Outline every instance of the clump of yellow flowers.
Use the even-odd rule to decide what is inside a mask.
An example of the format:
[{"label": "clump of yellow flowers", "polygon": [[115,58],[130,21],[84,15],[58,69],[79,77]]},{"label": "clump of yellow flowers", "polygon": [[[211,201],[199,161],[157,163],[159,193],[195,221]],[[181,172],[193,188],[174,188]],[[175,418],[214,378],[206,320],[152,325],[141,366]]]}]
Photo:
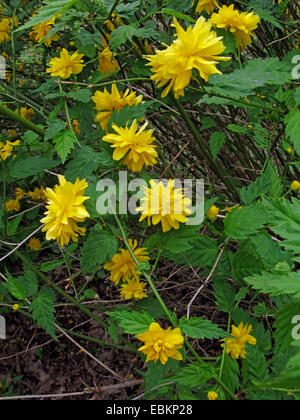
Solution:
[{"label": "clump of yellow flowers", "polygon": [[77,225],[77,224],[85,221],[89,214],[83,204],[89,197],[84,196],[85,191],[88,186],[86,180],[76,180],[75,185],[67,181],[64,176],[59,175],[59,185],[55,185],[54,189],[47,188],[45,192],[48,201],[47,202],[45,216],[41,221],[44,225],[43,232],[46,232],[46,240],[56,240],[62,247],[68,244],[72,238],[73,242],[78,242],[78,235],[85,235],[86,229]]},{"label": "clump of yellow flowers", "polygon": [[163,91],[162,97],[166,97],[173,88],[175,97],[184,96],[184,90],[190,83],[194,69],[198,70],[200,77],[207,82],[211,74],[223,74],[217,68],[218,61],[225,61],[231,58],[220,56],[226,49],[222,41],[222,37],[218,37],[215,31],[212,31],[212,22],[206,21],[203,16],[199,18],[194,26],[189,26],[186,31],[178,22],[174,17],[174,26],[176,29],[176,35],[177,39],[169,46],[165,50],[157,51],[155,55],[144,57],[148,60],[154,74],[150,77],[160,87],[168,86]]},{"label": "clump of yellow flowers", "polygon": [[179,328],[172,329],[170,327],[164,331],[158,323],[154,322],[149,325],[149,330],[141,334],[137,335],[138,340],[144,342],[144,345],[138,350],[147,356],[146,362],[152,361],[156,362],[159,360],[164,366],[170,358],[177,360],[182,360],[182,354],[178,350],[183,346],[184,338]]}]

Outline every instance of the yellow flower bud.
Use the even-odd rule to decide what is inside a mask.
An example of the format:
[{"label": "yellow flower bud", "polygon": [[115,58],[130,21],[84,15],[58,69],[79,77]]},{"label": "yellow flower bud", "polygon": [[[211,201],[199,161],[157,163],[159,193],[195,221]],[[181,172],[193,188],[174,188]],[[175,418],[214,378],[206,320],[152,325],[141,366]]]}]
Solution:
[{"label": "yellow flower bud", "polygon": [[215,391],[210,391],[209,393],[208,391],[207,398],[207,399],[213,401],[218,400],[219,396],[218,395]]},{"label": "yellow flower bud", "polygon": [[211,220],[215,219],[217,216],[219,212],[219,208],[214,205],[210,207],[207,213],[207,218]]},{"label": "yellow flower bud", "polygon": [[290,189],[293,191],[298,191],[300,188],[300,182],[296,180],[292,182],[290,186]]}]

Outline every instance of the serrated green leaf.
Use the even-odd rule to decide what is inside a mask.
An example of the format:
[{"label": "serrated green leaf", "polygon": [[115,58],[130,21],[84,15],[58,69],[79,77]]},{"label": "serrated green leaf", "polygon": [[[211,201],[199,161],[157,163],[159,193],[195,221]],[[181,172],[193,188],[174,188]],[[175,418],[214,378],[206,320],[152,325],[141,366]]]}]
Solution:
[{"label": "serrated green leaf", "polygon": [[198,387],[202,386],[211,379],[216,378],[216,373],[214,369],[210,364],[206,363],[196,363],[184,367],[178,370],[170,379],[171,380],[178,384],[183,385],[194,388],[194,387]]},{"label": "serrated green leaf", "polygon": [[236,293],[234,288],[228,283],[228,281],[221,278],[218,278],[213,281],[214,296],[216,300],[216,303],[220,311],[227,313],[230,313],[233,309],[235,305],[235,297]]},{"label": "serrated green leaf", "polygon": [[8,283],[7,281],[8,288],[13,297],[14,297],[17,299],[22,301],[23,300],[26,298],[26,293],[25,289],[19,280],[15,278],[6,270],[6,276],[7,274]]},{"label": "serrated green leaf", "polygon": [[251,286],[256,290],[260,291],[261,293],[268,294],[272,296],[278,296],[288,294],[292,295],[296,298],[300,298],[300,271],[295,272],[285,273],[273,273],[265,272],[259,275],[254,275],[250,277],[244,278],[245,282]]},{"label": "serrated green leaf", "polygon": [[130,311],[125,309],[118,309],[108,313],[113,322],[117,322],[118,325],[125,333],[134,335],[143,333],[143,332],[147,331],[150,325],[154,320],[149,313],[145,312]]},{"label": "serrated green leaf", "polygon": [[48,140],[53,138],[65,128],[66,126],[65,122],[57,119],[49,122],[48,127],[45,132],[45,140]]},{"label": "serrated green leaf", "polygon": [[216,338],[224,338],[228,334],[210,321],[199,317],[187,319],[183,317],[180,319],[179,326],[184,334],[192,338],[196,338],[203,339],[205,338],[209,339]]},{"label": "serrated green leaf", "polygon": [[58,133],[54,138],[53,141],[55,144],[55,150],[58,154],[61,159],[63,164],[65,163],[66,159],[74,148],[74,146],[77,141],[77,139],[75,134],[71,129],[67,129],[62,132]]},{"label": "serrated green leaf", "polygon": [[59,161],[41,157],[36,156],[28,158],[25,159],[21,158],[13,160],[9,168],[9,175],[16,179],[21,179],[38,174],[46,170],[50,170],[59,165]]},{"label": "serrated green leaf", "polygon": [[104,263],[109,261],[117,251],[118,243],[116,239],[110,234],[98,227],[91,231],[81,250],[81,256],[80,261],[82,269],[84,274],[89,272],[94,273],[98,271]]},{"label": "serrated green leaf", "polygon": [[220,132],[214,132],[210,137],[209,141],[210,149],[212,155],[214,160],[216,160],[216,158],[222,147],[226,141],[226,137],[224,133]]},{"label": "serrated green leaf", "polygon": [[32,314],[33,318],[38,326],[42,327],[51,337],[57,340],[55,332],[54,317],[55,311],[54,304],[56,299],[54,291],[48,287],[44,287],[46,288],[41,289],[38,295],[32,299],[31,306],[30,304],[29,310]]},{"label": "serrated green leaf", "polygon": [[286,130],[286,135],[288,139],[289,137],[297,153],[300,155],[300,112],[298,109],[294,109],[289,112],[285,118]]},{"label": "serrated green leaf", "polygon": [[251,235],[257,233],[267,222],[266,216],[264,211],[260,208],[251,206],[247,206],[249,207],[236,208],[231,211],[226,217],[224,221],[224,226],[226,235],[234,239],[245,239]]}]

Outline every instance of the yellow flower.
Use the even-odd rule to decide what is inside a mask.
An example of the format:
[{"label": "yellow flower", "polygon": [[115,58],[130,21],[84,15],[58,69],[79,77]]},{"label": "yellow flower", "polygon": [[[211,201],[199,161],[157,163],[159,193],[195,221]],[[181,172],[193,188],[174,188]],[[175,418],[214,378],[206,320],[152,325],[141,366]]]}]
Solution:
[{"label": "yellow flower", "polygon": [[25,196],[25,192],[21,188],[17,187],[15,190],[16,199],[20,200]]},{"label": "yellow flower", "polygon": [[77,120],[73,120],[72,122],[72,126],[76,134],[80,135],[81,131],[79,127],[79,121]]},{"label": "yellow flower", "polygon": [[[30,36],[35,42],[40,43],[45,39],[55,22],[56,17],[54,17],[49,20],[45,22],[43,22],[37,25],[33,26],[33,30],[29,34]],[[59,37],[59,35],[58,34],[54,34],[45,41],[45,46],[50,47],[53,41],[58,41]]]},{"label": "yellow flower", "polygon": [[39,251],[41,247],[41,243],[39,239],[35,238],[31,238],[28,243],[28,246],[30,250],[35,251]]},{"label": "yellow flower", "polygon": [[293,149],[289,147],[288,148],[287,146],[286,151],[288,154],[292,154],[293,153]]},{"label": "yellow flower", "polygon": [[11,39],[10,32],[11,34],[11,23],[9,19],[7,18],[5,18],[0,21],[0,44],[6,42],[10,41]]},{"label": "yellow flower", "polygon": [[146,122],[139,130],[137,120],[134,120],[130,128],[126,124],[126,128],[119,127],[114,123],[112,127],[117,134],[110,134],[110,133],[103,137],[103,141],[110,143],[112,143],[112,148],[116,148],[113,154],[113,159],[118,161],[125,157],[124,163],[128,168],[134,172],[139,172],[143,169],[144,165],[149,166],[154,166],[157,162],[158,155],[155,149],[157,147],[152,144],[155,140],[153,136],[153,130],[145,130],[149,122]]},{"label": "yellow flower", "polygon": [[216,218],[219,212],[219,208],[214,205],[210,207],[207,213],[207,215],[206,215],[208,219],[212,220]]},{"label": "yellow flower", "polygon": [[112,52],[111,51],[109,47],[104,48],[99,54],[99,63],[98,70],[105,75],[112,73],[120,68],[118,63],[115,58],[116,54]]},{"label": "yellow flower", "polygon": [[208,392],[207,397],[207,399],[213,401],[218,400],[219,396],[217,393],[218,392],[213,391],[209,391],[211,392]]},{"label": "yellow flower", "polygon": [[141,334],[137,335],[137,339],[145,343],[139,350],[140,351],[147,356],[146,362],[152,361],[156,362],[159,360],[164,366],[170,358],[177,360],[182,360],[182,354],[177,350],[182,347],[184,340],[180,329],[176,328],[172,330],[170,326],[167,330],[162,329],[158,323],[154,322],[149,325],[149,330]]},{"label": "yellow flower", "polygon": [[57,76],[63,79],[68,79],[72,74],[76,75],[82,72],[84,66],[82,58],[85,55],[81,54],[78,54],[78,50],[70,56],[68,52],[65,48],[61,52],[59,58],[55,57],[50,60],[50,67],[45,71],[51,74],[51,76]]},{"label": "yellow flower", "polygon": [[[220,341],[226,341],[226,352],[228,354],[234,359],[238,359],[240,357],[244,359],[246,358],[245,344],[248,343],[251,345],[256,345],[257,343],[256,339],[252,336],[250,334],[253,328],[252,326],[247,324],[244,326],[243,322],[241,322],[238,327],[232,325],[232,330],[231,335],[236,338],[223,339]],[[223,349],[225,344],[222,344]]]},{"label": "yellow flower", "polygon": [[9,212],[19,211],[20,209],[20,203],[18,199],[11,199],[5,203],[6,211]]},{"label": "yellow flower", "polygon": [[130,299],[134,298],[139,299],[147,298],[147,294],[145,293],[147,284],[148,283],[142,282],[134,278],[130,279],[129,279],[127,283],[122,283],[121,288],[120,294],[122,299]]},{"label": "yellow flower", "polygon": [[196,10],[197,13],[202,13],[202,11],[204,11],[208,14],[211,14],[216,7],[218,7],[218,3],[217,0],[199,0],[198,3]]},{"label": "yellow flower", "polygon": [[18,304],[14,304],[12,308],[14,311],[18,311],[20,309],[20,305]]},{"label": "yellow flower", "polygon": [[152,72],[155,73],[151,77],[160,88],[168,85],[163,92],[162,97],[166,97],[172,88],[176,98],[184,95],[184,90],[188,85],[192,77],[193,69],[197,69],[201,77],[207,82],[211,74],[223,74],[216,68],[217,60],[230,60],[226,57],[219,56],[225,49],[222,38],[217,36],[216,32],[211,31],[212,26],[211,23],[206,21],[204,17],[200,17],[197,21],[194,27],[190,26],[186,31],[182,28],[174,17],[174,23],[177,33],[177,38],[172,45],[161,51],[157,51],[154,56],[144,56],[151,63],[147,64],[152,67]]},{"label": "yellow flower", "polygon": [[260,21],[260,17],[252,12],[250,13],[245,12],[239,13],[239,11],[234,9],[234,5],[233,4],[228,7],[224,5],[223,7],[219,9],[218,13],[213,13],[210,20],[213,26],[227,30],[229,30],[235,35],[238,46],[243,49],[248,45],[252,43],[253,31],[257,28]]},{"label": "yellow flower", "polygon": [[54,190],[49,188],[46,189],[46,195],[48,200],[46,208],[45,217],[40,221],[45,225],[42,232],[46,232],[46,240],[56,240],[62,247],[68,244],[71,238],[74,242],[78,242],[78,235],[85,235],[86,229],[78,226],[76,222],[84,222],[87,217],[89,217],[89,214],[83,204],[89,197],[83,196],[88,185],[85,180],[76,180],[75,185],[67,181],[64,176],[59,175],[59,185],[55,186]]},{"label": "yellow flower", "polygon": [[100,112],[97,115],[95,121],[100,122],[101,126],[103,130],[107,130],[109,120],[113,111],[120,111],[123,107],[128,106],[136,105],[142,102],[143,98],[142,95],[136,96],[136,92],[132,92],[128,89],[124,92],[119,92],[116,84],[112,84],[111,92],[110,94],[105,87],[103,92],[97,90],[92,98],[96,106],[95,109]]},{"label": "yellow flower", "polygon": [[32,108],[22,107],[21,106],[20,112],[21,118],[22,116],[25,120],[26,119],[30,120],[31,118],[35,113],[35,112]]},{"label": "yellow flower", "polygon": [[300,188],[300,182],[296,180],[292,182],[290,186],[290,189],[293,191],[298,191]]},{"label": "yellow flower", "polygon": [[116,29],[116,26],[121,26],[122,24],[121,18],[114,13],[113,13],[110,20],[106,20],[104,23],[109,31],[112,31]]},{"label": "yellow flower", "polygon": [[46,192],[44,188],[43,187],[39,188],[36,187],[34,190],[35,191],[29,191],[27,194],[35,201],[39,201],[41,200],[46,201],[47,199]]},{"label": "yellow flower", "polygon": [[181,223],[187,223],[187,218],[191,213],[189,206],[191,205],[191,201],[189,198],[185,198],[183,192],[182,188],[175,189],[175,184],[173,180],[169,180],[166,186],[161,181],[157,183],[153,179],[150,182],[150,188],[144,187],[145,196],[141,199],[142,203],[141,207],[137,208],[137,212],[143,212],[140,218],[140,222],[147,218],[149,227],[152,219],[153,226],[161,223],[163,232],[167,232],[173,228],[177,230],[179,229]]},{"label": "yellow flower", "polygon": [[7,158],[11,156],[12,152],[14,147],[18,146],[20,144],[20,140],[18,140],[14,142],[6,141],[6,144],[0,142],[0,157],[2,160],[6,160]]},{"label": "yellow flower", "polygon": [[[127,282],[132,278],[139,280],[141,273],[140,271],[136,271],[137,266],[132,257],[129,251],[124,249],[120,249],[120,253],[115,254],[111,262],[104,265],[105,269],[111,272],[110,280],[116,284],[118,284],[120,281]],[[146,248],[137,248],[137,241],[128,240],[129,245],[137,260],[140,263],[144,261],[149,261],[149,259]]]}]

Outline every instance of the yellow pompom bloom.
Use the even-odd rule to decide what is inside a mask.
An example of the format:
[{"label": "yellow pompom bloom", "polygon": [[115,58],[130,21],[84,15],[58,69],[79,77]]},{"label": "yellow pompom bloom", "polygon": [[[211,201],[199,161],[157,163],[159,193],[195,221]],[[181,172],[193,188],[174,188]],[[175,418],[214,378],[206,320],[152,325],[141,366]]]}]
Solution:
[{"label": "yellow pompom bloom", "polygon": [[211,30],[212,26],[211,23],[206,21],[204,17],[200,17],[194,26],[189,26],[186,32],[174,17],[174,24],[177,34],[177,39],[166,49],[161,51],[157,51],[155,55],[144,57],[151,63],[147,64],[152,67],[152,72],[155,74],[150,77],[160,87],[168,85],[163,92],[162,97],[167,96],[173,87],[175,97],[184,96],[184,90],[189,84],[192,77],[193,69],[198,70],[201,78],[207,82],[211,74],[222,74],[216,67],[218,60],[227,61],[231,58],[219,56],[225,49],[222,38],[217,36],[216,32]]},{"label": "yellow pompom bloom", "polygon": [[104,48],[99,54],[99,63],[98,70],[105,75],[112,73],[120,68],[118,63],[114,57],[117,55],[111,51],[109,47]]},{"label": "yellow pompom bloom", "polygon": [[[219,340],[226,342],[226,353],[230,355],[233,359],[237,359],[240,357],[244,359],[246,358],[246,354],[245,347],[247,342],[251,345],[256,345],[257,343],[256,339],[252,336],[250,334],[253,328],[252,326],[247,324],[244,326],[243,322],[241,322],[238,327],[232,325],[232,330],[231,334],[234,338],[225,339]],[[225,344],[222,344],[223,349]]]},{"label": "yellow pompom bloom", "polygon": [[290,186],[290,189],[293,191],[298,191],[300,188],[300,182],[296,180],[292,182]]},{"label": "yellow pompom bloom", "polygon": [[[56,17],[54,17],[49,20],[45,22],[43,22],[37,25],[33,26],[33,30],[29,34],[30,36],[35,42],[40,43],[46,38],[48,34],[55,22]],[[59,40],[59,36],[58,34],[54,34],[45,41],[45,46],[50,47],[53,41],[57,41]]]},{"label": "yellow pompom bloom", "polygon": [[192,204],[190,199],[185,197],[182,188],[175,189],[175,183],[172,179],[168,181],[167,185],[164,185],[162,181],[158,182],[151,180],[150,183],[150,188],[144,187],[145,196],[141,199],[142,205],[135,210],[142,213],[139,221],[141,222],[147,218],[148,224],[150,227],[152,221],[153,226],[161,223],[163,232],[167,232],[173,228],[177,230],[179,229],[181,223],[187,223],[187,217],[192,213],[189,207]]},{"label": "yellow pompom bloom", "polygon": [[20,209],[20,203],[18,199],[11,199],[5,203],[6,211],[9,212],[19,211]]},{"label": "yellow pompom bloom", "polygon": [[140,299],[146,298],[148,297],[146,293],[145,293],[147,285],[147,283],[143,282],[139,282],[141,281],[134,278],[133,279],[129,279],[127,283],[123,283],[121,286],[120,294],[122,299],[124,299],[128,300],[133,298]]},{"label": "yellow pompom bloom", "polygon": [[[120,253],[115,254],[112,261],[104,265],[104,269],[111,271],[110,280],[116,284],[118,284],[120,281],[127,282],[132,278],[139,280],[141,273],[140,271],[136,271],[137,266],[132,257],[129,251],[124,249],[120,249]],[[136,240],[132,241],[130,238],[128,241],[130,247],[136,258],[139,263],[150,260],[146,248],[137,248],[138,244]]]},{"label": "yellow pompom bloom", "polygon": [[46,232],[46,240],[56,240],[62,247],[68,244],[71,238],[74,242],[78,242],[78,235],[85,235],[86,229],[78,226],[77,223],[85,221],[89,214],[83,204],[89,197],[84,196],[85,190],[88,186],[85,180],[76,180],[75,185],[67,181],[64,176],[59,175],[59,185],[56,185],[54,189],[48,188],[46,190],[46,195],[48,200],[46,208],[45,217],[40,221],[45,225],[42,232]]},{"label": "yellow pompom bloom", "polygon": [[207,398],[209,400],[214,401],[218,400],[219,396],[218,393],[214,391],[210,391],[209,393],[208,391]]},{"label": "yellow pompom bloom", "polygon": [[132,92],[128,89],[124,92],[119,92],[116,84],[112,84],[111,93],[105,88],[103,92],[97,90],[92,98],[96,106],[94,107],[98,111],[95,121],[99,122],[103,130],[107,130],[109,120],[114,110],[115,111],[119,111],[126,106],[130,106],[140,104],[143,100],[142,95],[136,96],[136,92]]},{"label": "yellow pompom bloom", "polygon": [[20,112],[21,118],[22,116],[25,120],[26,119],[30,120],[35,113],[35,112],[32,108],[22,107],[21,106]]},{"label": "yellow pompom bloom", "polygon": [[206,216],[207,216],[208,219],[212,220],[216,218],[218,214],[220,209],[214,205],[210,207],[208,211]]},{"label": "yellow pompom bloom", "polygon": [[31,238],[28,243],[28,246],[30,250],[35,251],[39,251],[41,248],[41,243],[39,239],[35,238]]},{"label": "yellow pompom bloom", "polygon": [[248,45],[252,43],[253,31],[257,28],[260,21],[260,17],[252,12],[250,13],[245,12],[239,13],[239,11],[234,9],[234,5],[233,4],[228,7],[224,5],[218,12],[212,15],[210,20],[213,26],[227,30],[229,30],[235,35],[238,46],[243,49]]},{"label": "yellow pompom bloom", "polygon": [[14,142],[6,141],[6,144],[0,142],[0,158],[3,160],[5,160],[12,155],[13,149],[15,147],[19,145],[20,144],[20,140],[18,140]]},{"label": "yellow pompom bloom", "polygon": [[6,42],[10,41],[11,39],[10,32],[11,34],[11,23],[9,19],[7,18],[5,18],[0,21],[0,44]]},{"label": "yellow pompom bloom", "polygon": [[184,338],[179,327],[172,330],[170,326],[167,330],[162,329],[158,323],[154,322],[149,325],[149,330],[141,334],[137,335],[137,339],[145,343],[139,350],[141,352],[147,356],[146,362],[152,361],[156,362],[159,360],[164,366],[170,358],[177,360],[182,360],[182,354],[178,350],[183,346]]},{"label": "yellow pompom bloom", "polygon": [[153,130],[145,130],[149,122],[146,122],[139,130],[137,120],[134,120],[131,126],[126,125],[126,128],[119,127],[114,123],[112,127],[116,134],[112,134],[110,133],[103,137],[103,141],[113,144],[111,147],[115,149],[113,155],[113,159],[119,161],[125,157],[124,163],[132,172],[139,172],[143,169],[144,165],[149,166],[154,166],[157,162],[158,155],[155,149],[157,147],[152,144],[155,140],[153,136]]},{"label": "yellow pompom bloom", "polygon": [[78,51],[71,55],[68,52],[65,48],[61,50],[60,57],[51,58],[50,63],[50,67],[45,71],[51,74],[54,78],[55,76],[59,77],[63,79],[68,79],[72,74],[76,75],[82,72],[84,66],[82,58],[85,55],[81,54],[78,54]]},{"label": "yellow pompom bloom", "polygon": [[199,0],[196,8],[196,12],[198,13],[202,13],[202,11],[204,11],[208,14],[211,14],[216,7],[218,7],[218,3],[217,0]]}]

